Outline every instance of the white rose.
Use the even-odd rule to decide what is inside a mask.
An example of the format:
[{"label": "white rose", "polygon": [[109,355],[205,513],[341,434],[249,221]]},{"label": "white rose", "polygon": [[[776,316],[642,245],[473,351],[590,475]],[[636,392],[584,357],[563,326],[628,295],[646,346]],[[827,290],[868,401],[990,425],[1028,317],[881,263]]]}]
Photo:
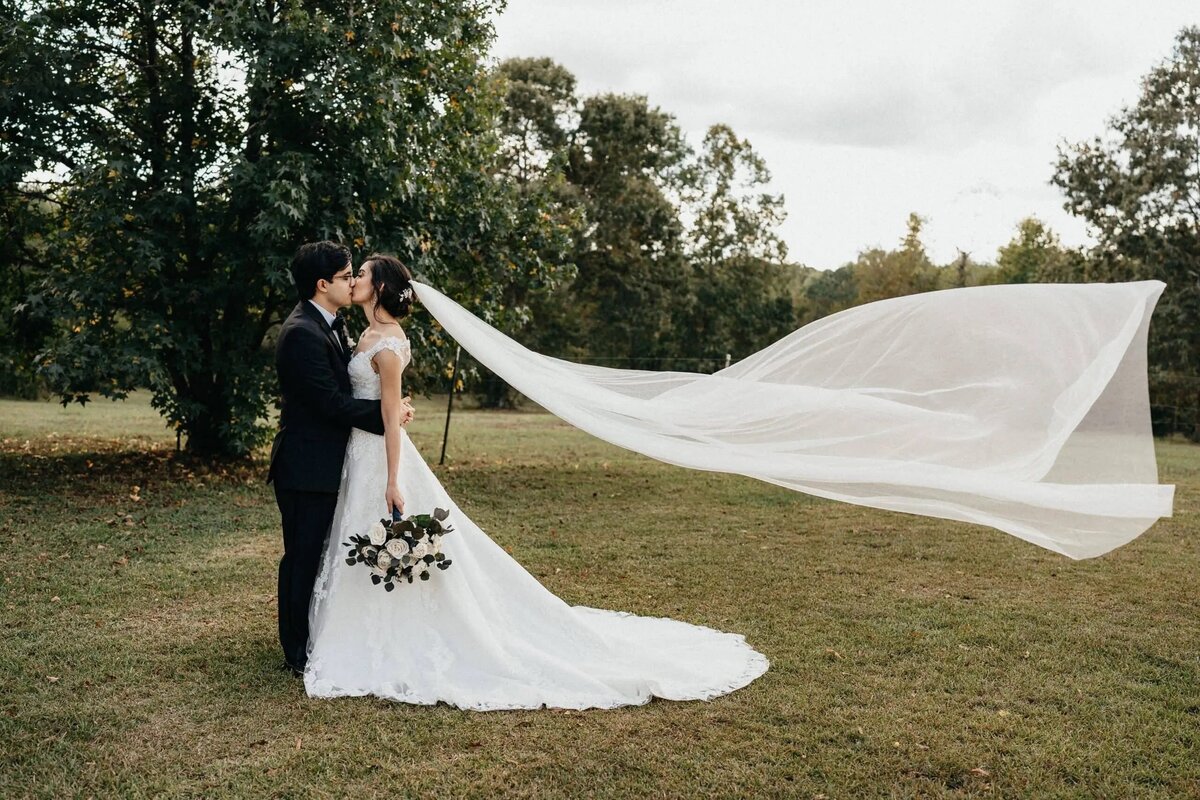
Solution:
[{"label": "white rose", "polygon": [[384,545],[387,538],[387,531],[381,522],[374,522],[370,528],[368,534],[371,544],[378,546]]},{"label": "white rose", "polygon": [[393,559],[388,550],[382,550],[378,553],[376,565],[379,569],[385,571],[393,564]]},{"label": "white rose", "polygon": [[371,573],[380,577],[381,578],[386,578],[386,571],[378,568],[379,567],[371,567]]},{"label": "white rose", "polygon": [[386,545],[386,549],[391,555],[397,559],[410,552],[409,544],[400,538],[390,540]]},{"label": "white rose", "polygon": [[421,559],[426,555],[430,553],[430,547],[428,541],[422,541],[415,546],[412,551],[413,558]]}]

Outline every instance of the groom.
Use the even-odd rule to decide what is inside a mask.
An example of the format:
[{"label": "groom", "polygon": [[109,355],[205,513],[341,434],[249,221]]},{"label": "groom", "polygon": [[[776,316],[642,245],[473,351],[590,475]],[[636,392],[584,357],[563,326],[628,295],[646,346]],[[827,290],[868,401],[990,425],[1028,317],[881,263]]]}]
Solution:
[{"label": "groom", "polygon": [[[349,249],[335,242],[323,241],[302,245],[294,255],[290,269],[300,300],[281,327],[276,350],[276,362],[282,398],[279,427],[271,453],[268,482],[273,484],[282,522],[284,553],[279,565],[278,594],[279,634],[287,668],[301,676],[306,663],[309,603],[326,540],[334,515],[348,438],[352,426],[377,434],[385,433],[379,400],[353,399],[347,367],[352,349],[337,310],[350,304],[355,280]],[[411,418],[411,408],[406,408],[405,418]]]}]

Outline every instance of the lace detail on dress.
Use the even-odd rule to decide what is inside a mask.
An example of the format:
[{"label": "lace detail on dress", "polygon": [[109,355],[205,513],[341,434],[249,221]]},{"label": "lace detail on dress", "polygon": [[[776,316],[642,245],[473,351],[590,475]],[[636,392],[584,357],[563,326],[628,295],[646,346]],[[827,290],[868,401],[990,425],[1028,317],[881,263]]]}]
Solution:
[{"label": "lace detail on dress", "polygon": [[383,349],[393,350],[401,359],[403,369],[411,363],[411,348],[407,337],[388,336],[382,339],[364,351],[353,353],[348,368],[353,394],[356,398],[379,399],[381,395],[379,377],[372,366],[372,359]]}]

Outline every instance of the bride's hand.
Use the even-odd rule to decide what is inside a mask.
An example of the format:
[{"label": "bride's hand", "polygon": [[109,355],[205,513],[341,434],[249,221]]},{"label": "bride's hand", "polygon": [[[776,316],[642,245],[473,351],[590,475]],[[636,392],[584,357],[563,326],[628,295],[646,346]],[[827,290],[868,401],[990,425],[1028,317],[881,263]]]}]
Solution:
[{"label": "bride's hand", "polygon": [[410,396],[405,396],[402,400],[402,411],[401,424],[406,426],[414,418],[415,412],[413,408]]},{"label": "bride's hand", "polygon": [[390,515],[394,509],[402,515],[404,511],[404,499],[397,484],[392,484],[387,488],[385,497],[387,505],[387,510]]}]

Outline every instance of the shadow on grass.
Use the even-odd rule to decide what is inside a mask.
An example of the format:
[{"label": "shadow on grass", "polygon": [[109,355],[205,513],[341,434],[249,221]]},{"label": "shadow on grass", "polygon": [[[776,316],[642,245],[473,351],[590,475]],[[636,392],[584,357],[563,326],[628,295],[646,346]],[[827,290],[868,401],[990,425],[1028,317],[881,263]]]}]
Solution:
[{"label": "shadow on grass", "polygon": [[148,480],[182,482],[202,479],[217,482],[245,483],[254,481],[265,482],[267,463],[264,458],[216,464],[196,459],[168,448],[131,449],[126,441],[107,449],[102,442],[88,441],[87,445],[101,445],[79,450],[69,444],[62,448],[41,447],[35,448],[6,447],[0,451],[0,490],[18,496],[78,490],[81,484],[97,487],[113,483],[125,486]]}]

